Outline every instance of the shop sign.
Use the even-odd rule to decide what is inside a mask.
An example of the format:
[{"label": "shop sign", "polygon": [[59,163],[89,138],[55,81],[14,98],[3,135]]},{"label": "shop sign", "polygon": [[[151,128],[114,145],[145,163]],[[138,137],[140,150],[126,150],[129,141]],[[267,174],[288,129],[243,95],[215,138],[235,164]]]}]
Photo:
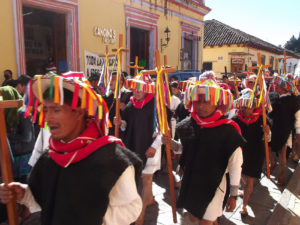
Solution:
[{"label": "shop sign", "polygon": [[[86,50],[84,51],[85,63],[85,74],[86,78],[88,78],[95,75],[100,76],[101,72],[102,72],[105,62],[105,57],[99,57],[100,54],[94,53]],[[115,58],[116,57],[110,57],[109,60],[109,68],[111,72],[113,69]]]},{"label": "shop sign", "polygon": [[233,65],[234,64],[239,64],[243,65],[244,63],[244,58],[233,58],[231,60]]},{"label": "shop sign", "polygon": [[116,42],[116,30],[107,28],[103,28],[96,26],[94,28],[94,34],[95,36],[99,36],[102,37],[102,40],[104,44],[112,44]]}]

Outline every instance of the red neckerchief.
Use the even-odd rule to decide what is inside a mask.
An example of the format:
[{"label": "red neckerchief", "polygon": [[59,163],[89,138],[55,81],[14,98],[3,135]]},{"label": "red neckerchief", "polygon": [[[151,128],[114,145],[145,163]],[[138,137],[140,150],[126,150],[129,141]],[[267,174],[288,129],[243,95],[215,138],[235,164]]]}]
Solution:
[{"label": "red neckerchief", "polygon": [[228,124],[232,125],[241,135],[241,131],[240,128],[237,123],[229,119],[220,119],[223,114],[221,111],[222,110],[217,110],[211,117],[207,118],[200,118],[196,112],[192,112],[191,115],[191,117],[195,120],[198,125],[203,127],[206,128],[211,128],[219,126],[223,124]]},{"label": "red neckerchief", "polygon": [[258,109],[254,109],[256,110],[249,116],[246,116],[243,111],[244,110],[239,110],[237,114],[238,117],[240,121],[248,125],[255,123],[262,114],[262,111],[259,107]]},{"label": "red neckerchief", "polygon": [[147,94],[145,98],[143,99],[145,100],[139,101],[133,96],[131,96],[130,101],[133,105],[135,108],[140,109],[141,109],[149,102],[154,98],[154,95],[152,94]]},{"label": "red neckerchief", "polygon": [[112,136],[104,136],[99,138],[100,134],[96,124],[93,122],[88,125],[88,126],[81,135],[72,141],[68,143],[64,143],[59,140],[54,140],[50,136],[49,143],[49,154],[52,159],[59,165],[65,168],[69,166],[70,164],[78,162],[88,156],[101,147],[114,142],[124,146],[121,140],[116,138]]}]

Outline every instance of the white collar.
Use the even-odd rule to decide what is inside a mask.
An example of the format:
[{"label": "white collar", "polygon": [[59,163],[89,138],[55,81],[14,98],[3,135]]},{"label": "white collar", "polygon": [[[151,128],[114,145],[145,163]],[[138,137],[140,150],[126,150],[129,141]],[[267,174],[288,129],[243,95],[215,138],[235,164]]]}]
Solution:
[{"label": "white collar", "polygon": [[287,93],[280,95],[280,99],[282,97],[289,96],[292,94],[288,92],[289,93]]}]

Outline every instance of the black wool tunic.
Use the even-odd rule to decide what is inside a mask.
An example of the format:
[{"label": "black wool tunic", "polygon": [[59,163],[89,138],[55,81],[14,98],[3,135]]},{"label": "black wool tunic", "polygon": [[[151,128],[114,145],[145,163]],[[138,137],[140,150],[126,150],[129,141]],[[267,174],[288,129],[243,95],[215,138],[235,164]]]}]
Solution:
[{"label": "black wool tunic", "polygon": [[300,105],[298,100],[296,96],[292,95],[287,95],[289,96],[284,96],[276,99],[276,100],[272,106],[273,107],[273,111],[269,114],[269,116],[272,120],[273,124],[271,131],[272,131],[272,139],[270,145],[272,149],[272,151],[277,152],[279,152],[287,142],[288,138],[294,127],[295,119],[295,113],[300,109]]},{"label": "black wool tunic", "polygon": [[126,129],[123,140],[125,146],[137,154],[142,160],[145,166],[146,160],[145,153],[149,147],[153,144],[154,125],[154,98],[146,104],[142,109],[136,109],[130,101],[125,108],[121,113],[122,120],[125,120],[127,124]]},{"label": "black wool tunic", "polygon": [[177,203],[178,208],[184,208],[199,219],[201,220],[209,204],[212,200],[216,191],[219,186],[227,168],[229,159],[234,151],[245,143],[244,139],[232,125],[226,124],[211,128],[204,128],[197,125],[193,118],[189,117],[176,125],[176,130],[183,146],[183,153],[181,159],[180,164],[184,171],[183,179],[179,197]]},{"label": "black wool tunic", "polygon": [[51,159],[48,153],[43,154],[32,170],[29,179],[29,186],[35,199],[42,208],[41,217],[41,225],[81,225],[85,224],[92,225],[101,225],[109,203],[109,193],[119,178],[128,166],[134,165],[135,169],[135,177],[137,182],[141,173],[141,162],[136,155],[127,149],[115,143],[112,143],[100,148],[84,159],[65,168],[58,165]]},{"label": "black wool tunic", "polygon": [[243,136],[247,142],[243,149],[243,159],[242,174],[252,177],[259,178],[261,177],[262,169],[265,157],[265,148],[263,139],[264,135],[262,128],[263,122],[261,115],[256,122],[248,125],[239,120],[238,116],[235,116],[231,119],[234,121],[240,126],[241,130]]}]

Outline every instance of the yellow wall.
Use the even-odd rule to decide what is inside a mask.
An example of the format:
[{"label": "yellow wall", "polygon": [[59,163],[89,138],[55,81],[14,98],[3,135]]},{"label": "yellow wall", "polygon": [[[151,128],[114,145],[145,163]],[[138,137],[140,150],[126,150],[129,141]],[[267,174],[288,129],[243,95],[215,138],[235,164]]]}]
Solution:
[{"label": "yellow wall", "polygon": [[[99,1],[89,0],[80,0],[80,33],[81,55],[81,68],[84,72],[84,50],[100,53],[105,53],[105,44],[103,44],[101,38],[93,35],[93,27],[98,26],[104,28],[109,28],[117,30],[117,40],[115,44],[109,44],[109,49],[116,48],[118,47],[118,38],[120,33],[124,35],[124,44],[126,39],[126,31],[124,7],[125,4],[160,15],[158,22],[158,48],[161,52],[160,39],[164,37],[164,29],[168,26],[171,32],[170,35],[170,41],[167,48],[163,48],[162,56],[167,54],[168,60],[168,65],[175,66],[179,69],[181,69],[180,57],[181,41],[181,29],[180,22],[183,21],[199,27],[200,25],[201,27],[200,33],[203,41],[203,26],[173,15],[169,14],[166,17],[163,12],[153,9],[150,10],[146,5],[142,5],[129,0],[103,0]],[[189,16],[195,19],[203,21],[203,16],[199,16],[199,15],[177,6],[168,4],[168,8],[172,10]],[[199,54],[198,66],[200,70],[202,67],[202,40],[199,44]]]},{"label": "yellow wall", "polygon": [[10,0],[1,0],[0,15],[0,31],[1,35],[0,50],[0,86],[4,80],[3,71],[7,69],[8,69],[12,70],[14,79],[16,79],[18,75],[17,74],[17,69],[15,52],[14,35],[14,21],[13,16],[12,1]]},{"label": "yellow wall", "polygon": [[[227,66],[227,72],[231,72],[231,57],[233,56],[228,54],[231,52],[242,52],[251,54],[248,56],[243,56],[244,60],[243,71],[245,68],[245,64],[247,64],[247,66],[252,66],[252,61],[256,61],[257,63],[257,54],[259,51],[261,55],[265,55],[266,59],[265,64],[269,64],[270,62],[270,56],[274,56],[274,64],[273,69],[277,69],[275,67],[275,61],[279,56],[280,55],[269,52],[252,48],[244,47],[236,45],[225,45],[221,46],[207,46],[203,48],[203,62],[212,62],[213,66],[212,65],[212,70],[215,72],[218,77],[221,77],[221,73],[225,73],[225,68],[223,67]],[[221,56],[223,57],[222,61],[217,58]]]},{"label": "yellow wall", "polygon": [[[160,15],[158,22],[158,48],[160,51],[160,39],[165,37],[163,32],[167,26],[168,26],[171,31],[170,36],[171,39],[167,47],[163,49],[162,55],[168,55],[168,64],[181,69],[180,58],[180,50],[182,47],[181,27],[180,22],[182,21],[196,26],[201,27],[198,36],[200,33],[202,39],[199,43],[199,57],[198,68],[202,69],[202,48],[204,36],[203,35],[203,25],[195,23],[171,14],[169,13],[166,17],[162,11],[154,9],[150,10],[149,7],[140,4],[130,0],[78,0],[79,6],[79,18],[80,46],[81,70],[84,71],[84,50],[86,50],[97,53],[105,53],[105,44],[102,43],[101,37],[94,36],[93,32],[94,26],[98,26],[102,28],[111,28],[117,30],[117,39],[115,44],[109,44],[109,49],[117,48],[119,43],[118,38],[121,32],[124,36],[124,44],[126,44],[126,31],[124,7],[124,4],[126,4]],[[17,72],[16,55],[14,35],[14,22],[12,4],[12,0],[1,0],[0,15],[1,22],[0,24],[1,38],[0,49],[1,53],[0,58],[0,83],[4,80],[3,75],[3,71],[10,68],[13,72],[15,78],[17,78]],[[178,6],[169,3],[167,7],[177,13],[188,16],[199,21],[203,21],[203,16]],[[163,6],[163,4],[158,0],[158,5]]]}]

